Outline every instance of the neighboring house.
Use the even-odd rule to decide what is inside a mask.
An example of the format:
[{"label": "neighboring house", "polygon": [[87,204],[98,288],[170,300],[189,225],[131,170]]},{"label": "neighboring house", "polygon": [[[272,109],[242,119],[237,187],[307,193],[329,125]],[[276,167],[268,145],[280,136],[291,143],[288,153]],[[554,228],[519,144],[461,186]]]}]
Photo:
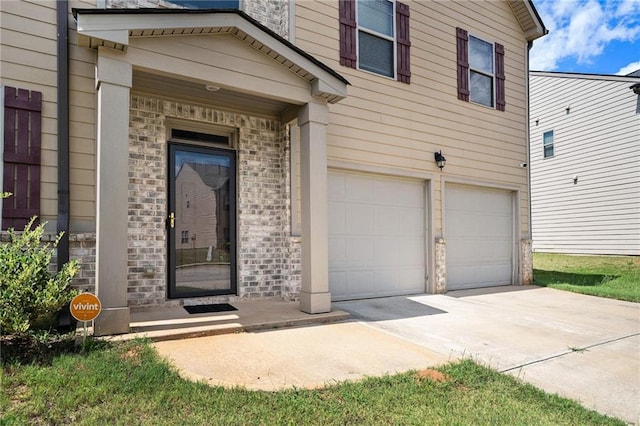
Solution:
[{"label": "neighboring house", "polygon": [[[51,2],[1,1],[3,112],[5,116],[4,187],[17,195],[3,206],[3,228],[20,225],[32,214],[39,214],[51,230],[66,231],[57,259],[78,258],[83,266],[75,285],[98,293],[104,309],[94,324],[97,335],[127,332],[130,310],[250,299],[274,298],[300,301],[300,309],[309,313],[329,312],[333,300],[445,291],[476,287],[530,283],[532,274],[527,170],[520,165],[527,162],[528,52],[532,42],[546,31],[530,0],[457,2],[344,1],[336,2],[250,0],[217,2],[146,0],[88,0]],[[215,164],[227,166],[228,192],[215,198],[218,211],[208,219],[218,241],[206,256],[186,258],[182,212],[187,198],[175,188],[181,155],[197,168]],[[185,10],[193,5],[236,9]]]},{"label": "neighboring house", "polygon": [[640,255],[640,76],[597,75],[545,72],[530,72],[530,133],[533,251],[580,254]]}]

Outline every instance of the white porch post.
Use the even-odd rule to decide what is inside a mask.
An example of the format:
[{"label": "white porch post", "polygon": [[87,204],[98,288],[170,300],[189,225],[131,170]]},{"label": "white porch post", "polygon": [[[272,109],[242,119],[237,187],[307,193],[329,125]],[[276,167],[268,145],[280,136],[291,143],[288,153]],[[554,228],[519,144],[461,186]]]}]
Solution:
[{"label": "white porch post", "polygon": [[101,53],[103,48],[99,48],[96,70],[96,82],[98,94],[97,111],[97,157],[96,268],[96,292],[102,304],[102,312],[94,322],[94,334],[99,335],[129,333],[130,313],[127,304],[127,240],[128,218],[128,158],[129,98],[132,81],[132,64],[105,57]]},{"label": "white porch post", "polygon": [[328,119],[328,108],[325,101],[319,100],[314,103],[309,103],[300,109],[298,116],[298,124],[300,128],[301,181],[302,227],[302,285],[300,297],[300,310],[309,313],[318,313],[331,312],[331,298],[328,285],[328,213],[327,190],[327,145],[326,138]]}]

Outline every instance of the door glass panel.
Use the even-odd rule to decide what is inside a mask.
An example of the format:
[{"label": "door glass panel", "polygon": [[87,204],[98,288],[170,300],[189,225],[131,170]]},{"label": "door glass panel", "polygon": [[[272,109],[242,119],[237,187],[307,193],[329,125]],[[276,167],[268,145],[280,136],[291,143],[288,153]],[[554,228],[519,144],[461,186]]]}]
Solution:
[{"label": "door glass panel", "polygon": [[185,148],[173,149],[173,188],[174,226],[172,230],[173,257],[172,266],[174,278],[172,283],[173,297],[180,297],[202,295],[227,294],[234,291],[234,259],[233,222],[235,213],[232,207],[235,202],[233,197],[235,173],[232,154],[224,152],[217,153],[198,148]]}]

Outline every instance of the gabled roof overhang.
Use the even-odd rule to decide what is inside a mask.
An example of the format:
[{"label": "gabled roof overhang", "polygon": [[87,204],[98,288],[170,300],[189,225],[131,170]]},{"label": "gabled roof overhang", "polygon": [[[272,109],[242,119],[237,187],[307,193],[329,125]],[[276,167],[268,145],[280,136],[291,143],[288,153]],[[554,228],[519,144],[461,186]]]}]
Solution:
[{"label": "gabled roof overhang", "polygon": [[527,41],[532,41],[545,35],[549,33],[548,32],[533,3],[531,0],[507,0],[524,33],[525,37]]},{"label": "gabled roof overhang", "polygon": [[259,23],[240,10],[148,9],[73,9],[73,15],[77,22],[79,45],[92,48],[107,47],[117,50],[126,51],[130,38],[143,37],[161,37],[185,35],[230,34],[310,83],[312,95],[324,98],[330,103],[338,102],[347,96],[347,87],[350,83],[337,72]]}]

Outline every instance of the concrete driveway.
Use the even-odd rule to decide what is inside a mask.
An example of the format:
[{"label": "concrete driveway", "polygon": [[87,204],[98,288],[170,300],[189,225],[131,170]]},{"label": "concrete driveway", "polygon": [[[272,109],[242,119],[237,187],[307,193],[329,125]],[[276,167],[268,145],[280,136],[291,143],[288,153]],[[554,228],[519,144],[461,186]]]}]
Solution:
[{"label": "concrete driveway", "polygon": [[526,286],[452,292],[445,295],[423,295],[333,303],[334,309],[350,312],[353,319],[349,322],[160,342],[154,343],[159,353],[170,359],[186,376],[214,384],[243,386],[252,389],[274,390],[289,387],[315,387],[340,381],[428,367],[466,357],[518,377],[543,389],[580,401],[583,405],[634,424],[640,424],[640,304],[586,296],[545,288]]},{"label": "concrete driveway", "polygon": [[334,307],[351,313],[354,318],[371,327],[394,335],[452,358],[468,357],[501,371],[511,374],[544,390],[577,400],[585,406],[635,424],[640,424],[640,304],[582,295],[546,288],[527,286],[451,292],[446,295],[427,295],[335,303]]}]

